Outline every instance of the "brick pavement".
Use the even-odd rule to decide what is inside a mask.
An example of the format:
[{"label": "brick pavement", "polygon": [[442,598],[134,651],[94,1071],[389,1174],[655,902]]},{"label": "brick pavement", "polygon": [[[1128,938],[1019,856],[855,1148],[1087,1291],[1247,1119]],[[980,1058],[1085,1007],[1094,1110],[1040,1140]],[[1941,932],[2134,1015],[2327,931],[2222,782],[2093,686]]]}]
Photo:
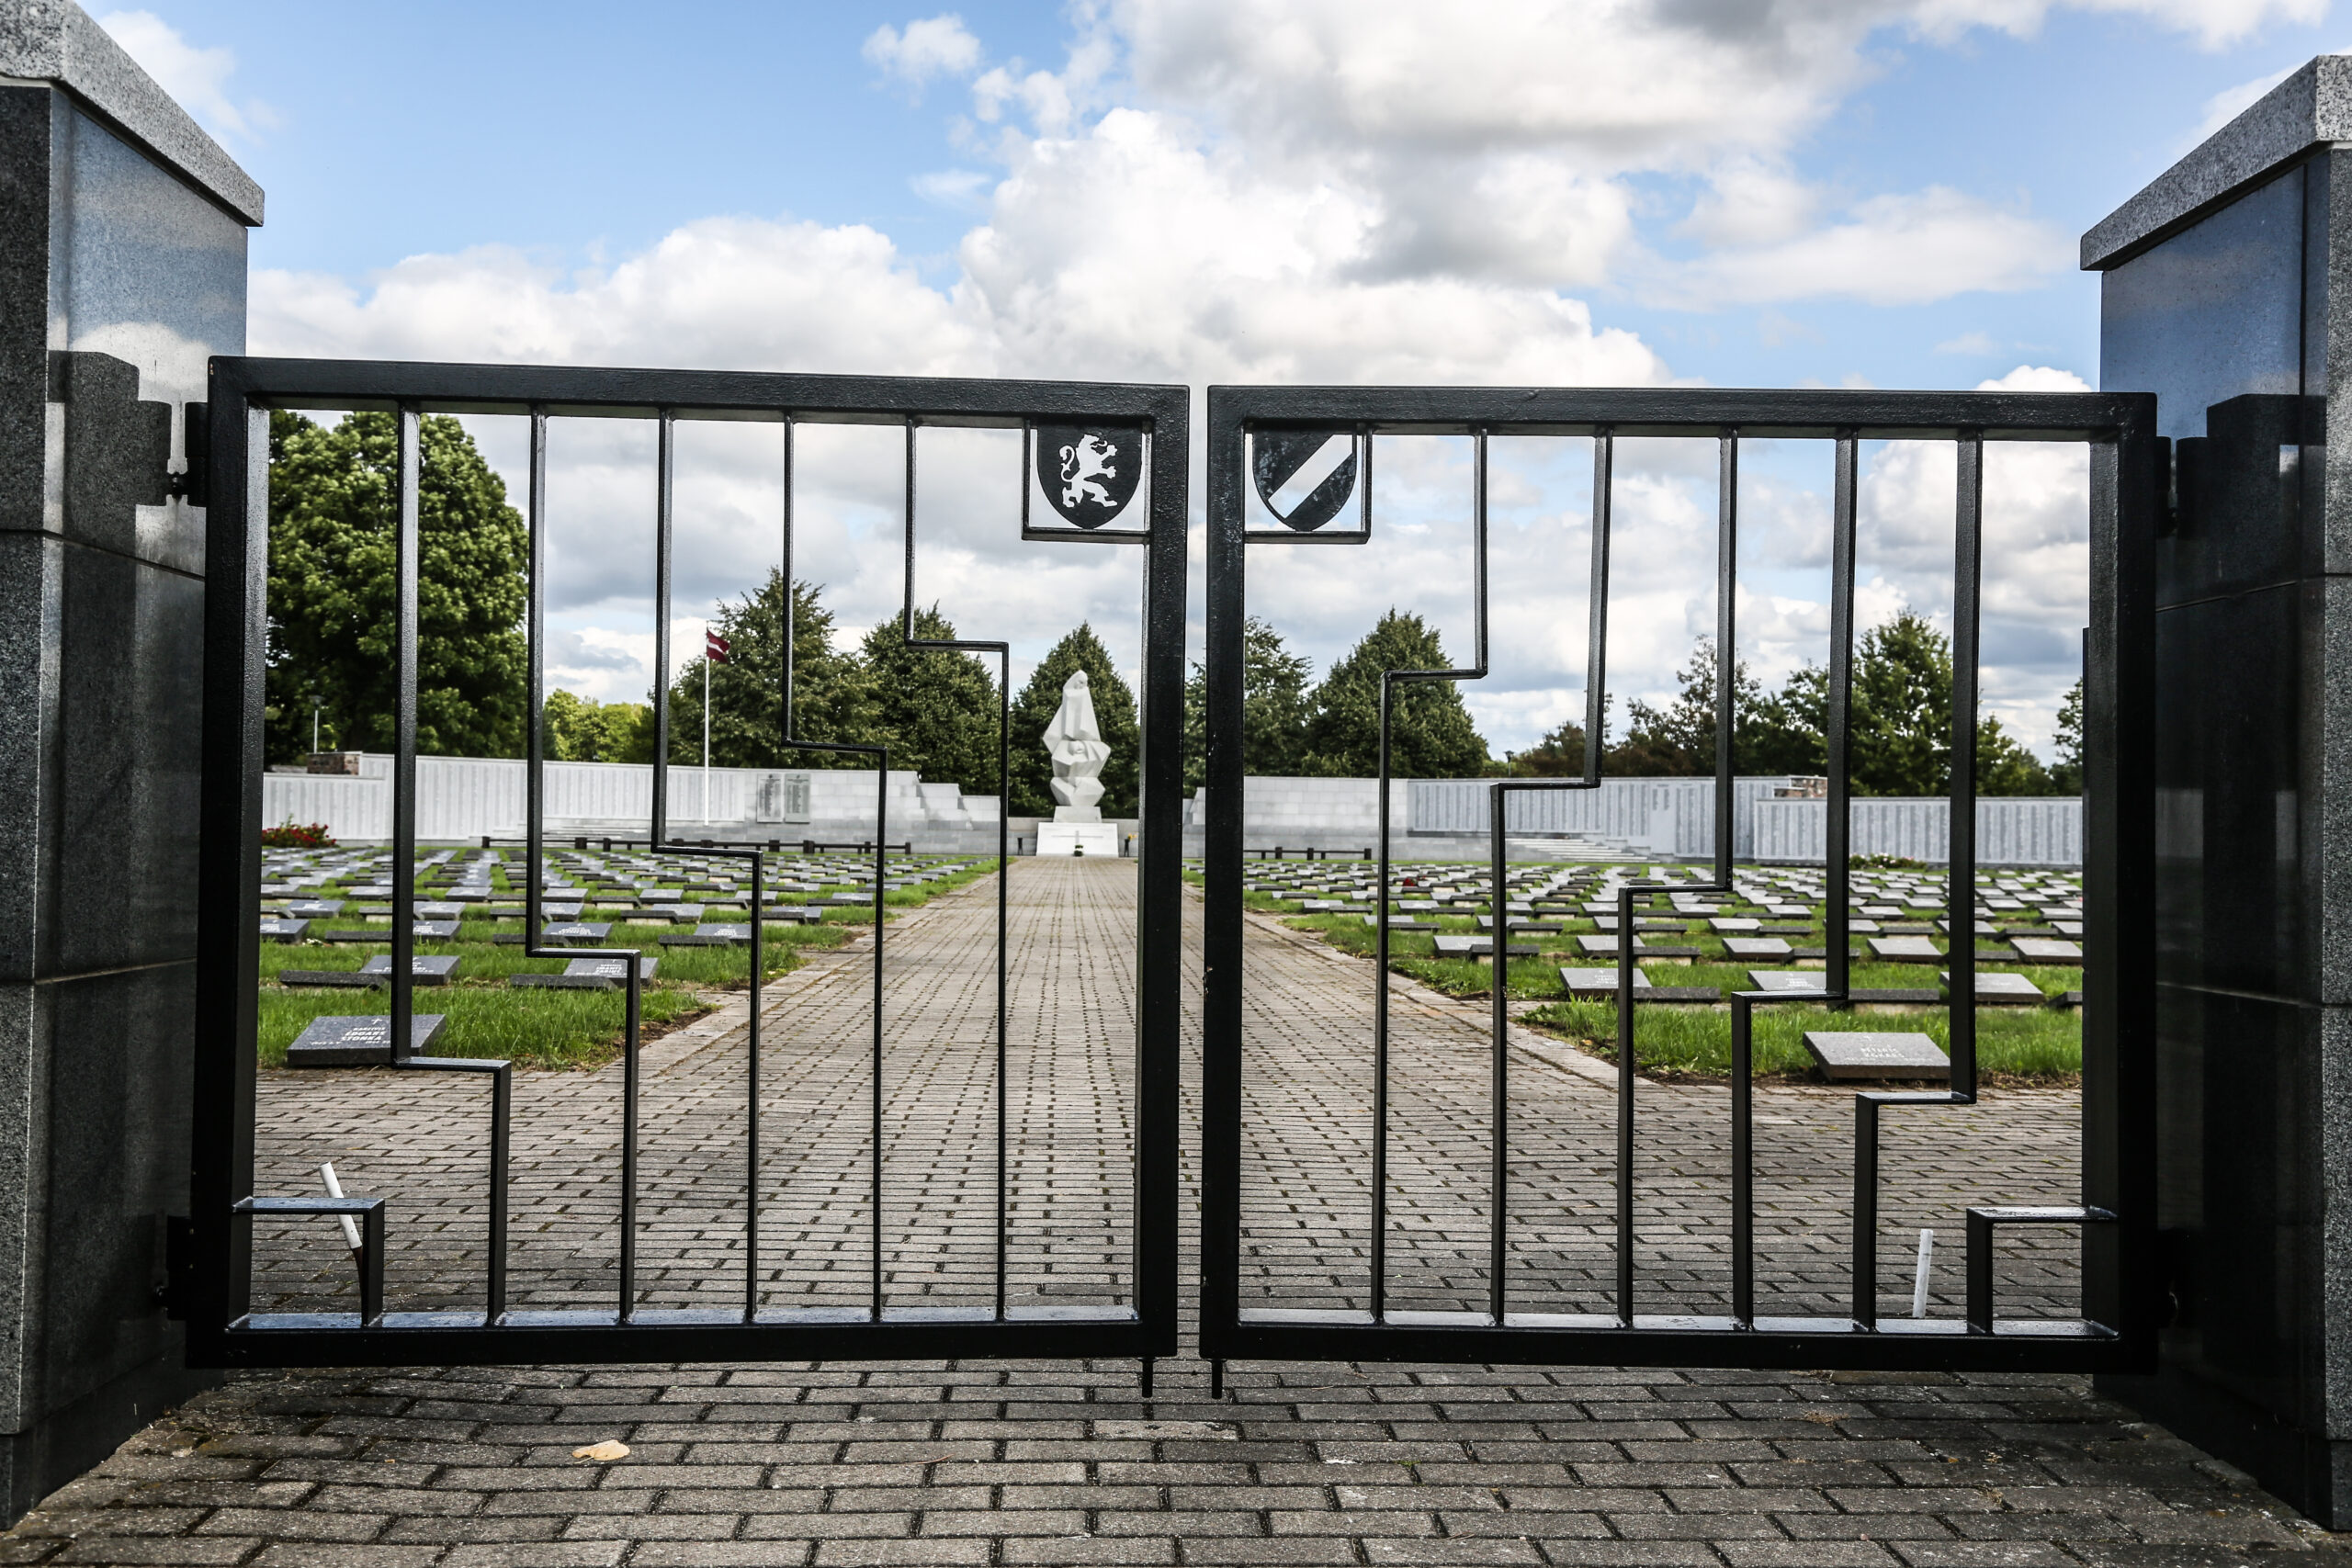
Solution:
[{"label": "brick pavement", "polygon": [[[1203,1367],[1163,1361],[1157,1401],[1138,1401],[1133,1363],[1016,1362],[739,1367],[345,1371],[248,1376],[163,1420],[0,1539],[7,1562],[469,1568],[496,1564],[1541,1562],[1786,1568],[2217,1564],[2330,1541],[2229,1470],[2093,1397],[2080,1378],[1238,1364],[1228,1403],[1208,1403]],[[1114,1300],[1125,1283],[1124,1138],[1131,864],[1028,862],[1013,875],[1015,1287],[1043,1300]],[[1257,1299],[1345,1304],[1362,1289],[1364,966],[1262,922],[1250,936],[1249,1242]],[[908,1232],[886,1259],[893,1299],[985,1295],[993,1206],[992,885],[983,884],[892,926],[884,1214]],[[772,1004],[763,1288],[775,1303],[856,1292],[864,1278],[866,977],[854,953],[797,974]],[[460,1095],[393,1089],[389,1074],[266,1075],[263,1172],[271,1190],[309,1190],[312,1160],[334,1156],[353,1189],[393,1197],[395,1303],[462,1305],[479,1270],[479,1117]],[[1398,1304],[1448,1304],[1483,1293],[1484,1014],[1400,986],[1396,1137]],[[643,1299],[667,1303],[741,1290],[741,1042],[724,1019],[649,1052]],[[1528,1303],[1586,1301],[1605,1261],[1606,1148],[1592,1138],[1610,1099],[1588,1064],[1530,1036],[1514,1055],[1514,1287]],[[610,1301],[616,1073],[526,1075],[517,1094],[516,1294],[532,1303]],[[1955,1219],[1959,1201],[2060,1196],[2075,1159],[2071,1097],[1996,1093],[1974,1111],[1897,1126],[1887,1233]],[[1644,1086],[1644,1309],[1713,1301],[1721,1290],[1720,1090]],[[1846,1095],[1774,1087],[1758,1092],[1766,1286],[1785,1300],[1827,1300],[1839,1288]],[[319,1226],[282,1230],[257,1247],[261,1295],[322,1307],[349,1289],[347,1257]],[[2071,1247],[2020,1247],[2004,1269],[2005,1303],[2066,1311]],[[573,1448],[617,1437],[634,1451],[613,1465],[573,1460]],[[1907,1254],[1882,1284],[1907,1302]]]}]

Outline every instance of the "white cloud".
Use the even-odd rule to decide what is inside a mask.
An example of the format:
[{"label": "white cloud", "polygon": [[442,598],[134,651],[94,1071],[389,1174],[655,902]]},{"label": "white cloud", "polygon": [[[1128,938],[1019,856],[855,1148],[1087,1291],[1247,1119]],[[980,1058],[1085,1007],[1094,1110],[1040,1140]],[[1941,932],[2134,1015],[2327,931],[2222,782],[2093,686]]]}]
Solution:
[{"label": "white cloud", "polygon": [[147,10],[108,12],[96,17],[98,23],[145,72],[208,130],[226,140],[249,140],[257,130],[274,128],[277,118],[266,104],[252,98],[240,105],[230,96],[227,84],[236,68],[235,53],[226,47],[201,48],[190,43],[179,30]]},{"label": "white cloud", "polygon": [[2021,212],[1940,186],[1914,194],[1877,196],[1855,205],[1845,220],[1771,245],[1714,253],[1668,274],[1660,283],[1661,299],[1691,309],[1818,298],[1844,298],[1875,305],[1914,305],[1975,291],[2012,292],[2038,286],[2072,266],[2071,244],[2060,229]]},{"label": "white cloud", "polygon": [[1937,344],[1934,348],[1935,353],[1979,357],[1999,354],[2002,346],[1987,333],[1981,330],[1974,330]]},{"label": "white cloud", "polygon": [[2324,18],[2330,0],[2064,0],[2064,6],[2049,0],[1921,0],[1913,13],[1919,28],[1930,38],[1948,39],[1975,25],[1994,28],[2022,37],[2036,32],[2050,11],[2064,8],[2143,17],[2164,29],[2190,35],[2200,48],[2212,51],[2245,40],[2275,22],[2312,26]]},{"label": "white cloud", "polygon": [[983,55],[979,40],[967,29],[959,15],[945,14],[908,23],[903,30],[886,24],[877,28],[863,43],[862,56],[889,77],[918,92],[935,78],[968,75],[978,68]]}]

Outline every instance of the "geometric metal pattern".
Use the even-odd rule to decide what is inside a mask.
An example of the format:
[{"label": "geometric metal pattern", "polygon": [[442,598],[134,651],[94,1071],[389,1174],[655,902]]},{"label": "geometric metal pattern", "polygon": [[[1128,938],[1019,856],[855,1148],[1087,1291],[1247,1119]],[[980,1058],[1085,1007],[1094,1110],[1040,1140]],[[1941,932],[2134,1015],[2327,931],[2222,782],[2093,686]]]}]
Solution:
[{"label": "geometric metal pattern", "polygon": [[[198,1025],[193,1089],[192,1213],[180,1290],[191,1366],[277,1366],[1069,1356],[1144,1358],[1176,1349],[1182,706],[1189,396],[1182,387],[220,357],[212,361]],[[511,1066],[503,1061],[422,1056],[412,1052],[413,922],[392,920],[390,1036],[394,1071],[478,1074],[491,1078],[488,1245],[479,1311],[393,1312],[383,1303],[384,1239],[401,1222],[380,1199],[321,1200],[254,1193],[259,851],[268,543],[268,413],[276,408],[392,411],[398,425],[392,908],[413,908],[415,872],[419,422],[425,413],[521,414],[530,421],[526,953],[572,958],[580,950],[542,947],[544,576],[549,416],[637,420],[658,427],[654,668],[667,671],[675,423],[694,419],[781,423],[787,462],[782,568],[791,581],[790,433],[797,423],[896,424],[906,430],[905,629],[911,637],[916,430],[925,424],[1023,431],[1025,537],[1133,542],[1146,550],[1135,1015],[1134,1299],[1130,1305],[1015,1306],[1007,1301],[1002,899],[998,915],[996,1284],[991,1305],[892,1307],[882,1292],[883,863],[888,823],[876,821],[869,1297],[862,1306],[770,1307],[761,1301],[760,1062],[763,851],[722,850],[747,862],[753,895],[739,1309],[641,1307],[635,1280],[640,970],[628,962],[619,1168],[618,1288],[609,1308],[511,1310],[505,1297]],[[253,1312],[252,1228],[255,1213],[348,1214],[365,1222],[357,1313]],[[1077,431],[1069,474],[1081,502],[1110,492],[1071,527],[1033,526],[1025,507],[1034,431]],[[668,686],[657,680],[650,839],[655,852],[673,848],[668,815]],[[792,736],[788,631],[781,733]],[[922,644],[993,651],[1009,676],[1007,644]],[[1125,506],[1141,481],[1148,502]]]},{"label": "geometric metal pattern", "polygon": [[[2143,395],[1810,391],[1211,387],[1206,415],[1208,798],[1241,800],[1247,553],[1250,545],[1367,541],[1374,526],[1369,475],[1374,440],[1383,434],[1473,437],[1475,659],[1464,671],[1384,671],[1381,688],[1379,880],[1375,886],[1371,1228],[1362,1310],[1244,1308],[1240,1303],[1243,1085],[1243,825],[1238,811],[1213,814],[1206,828],[1201,1349],[1219,1373],[1226,1358],[1781,1368],[2126,1370],[2150,1365],[2154,1346],[2153,992],[2152,553],[2160,502],[2154,399]],[[1941,441],[1958,449],[1948,929],[1974,931],[1983,444],[2002,439],[2086,444],[2090,466],[2090,604],[2083,719],[2086,807],[2082,1202],[2064,1207],[1987,1206],[1967,1213],[1969,1309],[1958,1321],[1881,1317],[1875,1291],[1879,1135],[1883,1117],[1976,1100],[1974,942],[1951,943],[1951,1088],[1934,1092],[1860,1092],[1854,1100],[1852,1304],[1846,1315],[1760,1312],[1755,1290],[1751,1051],[1754,1010],[1780,1001],[1849,1008],[1849,717],[1853,666],[1858,445],[1864,440]],[[1729,1145],[1731,1311],[1716,1316],[1638,1311],[1634,1212],[1634,903],[1643,883],[1618,891],[1614,1310],[1592,1314],[1516,1311],[1509,1265],[1509,1109],[1504,807],[1512,792],[1598,787],[1603,729],[1613,441],[1620,437],[1711,437],[1719,443],[1713,891],[1731,892],[1738,467],[1743,440],[1802,438],[1836,444],[1831,648],[1826,677],[1826,965],[1822,990],[1734,994]],[[1484,1310],[1396,1311],[1387,1301],[1389,695],[1396,682],[1483,677],[1487,662],[1487,454],[1492,435],[1583,437],[1593,442],[1593,532],[1584,778],[1490,784],[1488,865],[1498,981],[1492,987],[1488,1238]],[[1991,1297],[1993,1228],[2016,1223],[2081,1225],[2083,1308],[2074,1320],[1996,1319]],[[1359,523],[1321,532],[1353,510]]]}]

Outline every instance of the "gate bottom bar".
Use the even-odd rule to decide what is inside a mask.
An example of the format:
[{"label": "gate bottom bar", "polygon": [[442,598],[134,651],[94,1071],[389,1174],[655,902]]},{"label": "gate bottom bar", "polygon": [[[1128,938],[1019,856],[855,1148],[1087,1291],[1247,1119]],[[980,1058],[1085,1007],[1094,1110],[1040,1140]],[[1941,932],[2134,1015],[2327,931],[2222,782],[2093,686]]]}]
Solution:
[{"label": "gate bottom bar", "polygon": [[1236,1323],[1203,1335],[1201,1354],[1222,1359],[1480,1362],[1484,1363],[1798,1369],[2124,1371],[2140,1368],[2148,1357],[2102,1324],[2075,1319],[2004,1319],[1990,1335],[1971,1332],[1963,1319],[1881,1319],[1872,1333],[1840,1316],[1758,1317],[1751,1328],[1724,1316],[1639,1315],[1629,1328],[1613,1314],[1511,1313],[1498,1328],[1484,1313],[1394,1313],[1376,1325],[1366,1312],[1243,1310]]},{"label": "gate bottom bar", "polygon": [[857,1309],[770,1309],[750,1323],[731,1310],[642,1311],[623,1324],[613,1312],[510,1312],[493,1327],[478,1313],[387,1313],[376,1325],[363,1325],[357,1313],[252,1314],[216,1336],[191,1336],[187,1353],[190,1366],[475,1365],[708,1360],[1129,1358],[1176,1353],[1175,1337],[1162,1326],[1144,1324],[1133,1308],[1021,1308],[1017,1316],[995,1320],[990,1309],[894,1309],[876,1324]]}]

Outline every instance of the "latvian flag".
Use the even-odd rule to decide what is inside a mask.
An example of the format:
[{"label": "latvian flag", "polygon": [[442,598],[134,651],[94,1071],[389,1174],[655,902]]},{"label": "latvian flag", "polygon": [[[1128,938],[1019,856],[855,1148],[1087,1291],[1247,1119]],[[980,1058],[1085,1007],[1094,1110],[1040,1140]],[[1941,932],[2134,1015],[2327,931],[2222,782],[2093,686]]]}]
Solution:
[{"label": "latvian flag", "polygon": [[707,629],[706,634],[706,658],[712,662],[727,662],[730,645],[729,640]]}]

